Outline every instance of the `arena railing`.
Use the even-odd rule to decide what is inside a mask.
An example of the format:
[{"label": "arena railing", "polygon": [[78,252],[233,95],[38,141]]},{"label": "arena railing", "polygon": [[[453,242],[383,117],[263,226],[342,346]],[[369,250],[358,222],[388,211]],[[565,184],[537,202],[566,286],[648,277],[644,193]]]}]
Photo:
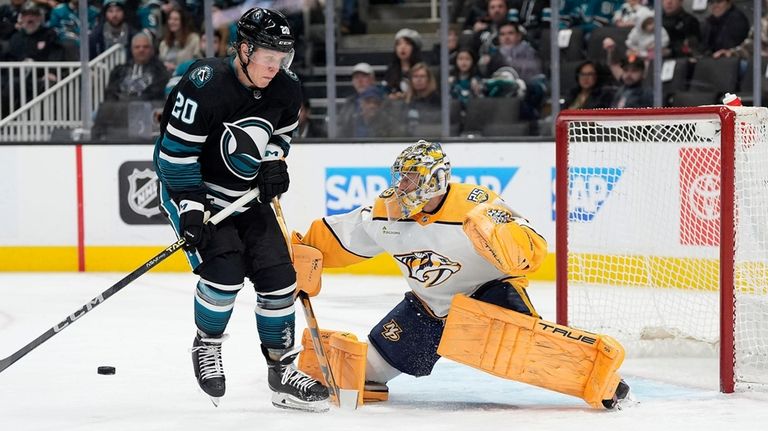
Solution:
[{"label": "arena railing", "polygon": [[[28,100],[20,107],[0,120],[0,141],[7,142],[11,141],[20,142],[49,140],[55,128],[72,129],[82,126],[80,103],[81,105],[80,79],[81,71],[79,62],[38,62],[28,63],[29,71],[37,76],[38,72],[56,71],[61,72],[66,71],[56,83],[43,88],[43,92]],[[94,113],[104,98],[104,92],[112,69],[125,61],[125,48],[120,45],[115,45],[89,62],[91,77],[91,102]],[[0,63],[1,68],[10,63]]]}]

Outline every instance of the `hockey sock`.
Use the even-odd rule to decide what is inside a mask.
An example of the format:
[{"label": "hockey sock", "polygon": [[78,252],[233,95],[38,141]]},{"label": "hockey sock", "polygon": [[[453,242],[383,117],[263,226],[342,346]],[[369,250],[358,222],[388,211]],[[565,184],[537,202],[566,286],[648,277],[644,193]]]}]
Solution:
[{"label": "hockey sock", "polygon": [[291,348],[294,344],[295,321],[294,294],[296,285],[295,283],[287,287],[273,292],[257,294],[257,302],[255,313],[260,341],[265,348],[269,349],[270,353],[274,351],[284,351]]},{"label": "hockey sock", "polygon": [[195,320],[198,329],[202,332],[211,336],[216,336],[222,334],[226,327],[231,315],[237,293],[243,285],[242,283],[235,285],[224,285],[211,282],[201,278],[197,285],[194,308]]}]

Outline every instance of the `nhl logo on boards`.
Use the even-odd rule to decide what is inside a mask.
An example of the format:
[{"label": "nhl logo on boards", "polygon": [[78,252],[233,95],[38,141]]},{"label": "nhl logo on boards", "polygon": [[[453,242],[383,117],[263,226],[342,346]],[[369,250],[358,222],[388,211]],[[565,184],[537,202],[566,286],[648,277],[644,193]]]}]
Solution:
[{"label": "nhl logo on boards", "polygon": [[167,224],[166,220],[162,215],[159,207],[158,180],[151,161],[130,161],[122,164],[119,169],[119,195],[120,217],[127,224]]}]

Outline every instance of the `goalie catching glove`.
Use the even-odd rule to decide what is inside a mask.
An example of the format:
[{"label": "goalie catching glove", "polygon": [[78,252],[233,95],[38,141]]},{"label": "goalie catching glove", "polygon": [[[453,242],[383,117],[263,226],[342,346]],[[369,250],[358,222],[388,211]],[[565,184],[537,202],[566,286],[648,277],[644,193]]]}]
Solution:
[{"label": "goalie catching glove", "polygon": [[526,220],[518,216],[510,209],[504,205],[483,203],[477,206],[468,213],[463,223],[463,230],[470,240],[476,252],[505,274],[516,275],[536,271],[541,264],[545,256],[540,250],[546,250],[545,240],[528,225]]}]

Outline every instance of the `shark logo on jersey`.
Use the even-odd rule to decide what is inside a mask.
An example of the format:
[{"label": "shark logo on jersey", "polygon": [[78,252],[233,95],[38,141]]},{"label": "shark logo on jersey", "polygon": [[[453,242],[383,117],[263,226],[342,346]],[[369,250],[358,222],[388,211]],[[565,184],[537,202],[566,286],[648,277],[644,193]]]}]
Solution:
[{"label": "shark logo on jersey", "polygon": [[190,74],[189,78],[192,83],[198,88],[202,88],[211,78],[213,74],[213,70],[211,66],[206,65],[195,68]]},{"label": "shark logo on jersey", "polygon": [[400,335],[403,331],[401,327],[397,323],[393,318],[390,321],[383,325],[383,329],[384,329],[381,333],[382,336],[389,341],[396,342],[400,340]]},{"label": "shark logo on jersey", "polygon": [[394,255],[395,259],[407,267],[409,272],[409,277],[424,283],[424,287],[428,288],[436,286],[444,282],[461,269],[461,264],[452,260],[433,251],[427,250],[425,251],[418,251],[406,254]]},{"label": "shark logo on jersey", "polygon": [[220,141],[222,159],[231,173],[239,178],[250,181],[256,177],[265,150],[273,129],[271,124],[265,120],[257,117],[250,117],[231,123],[224,123],[225,129]]}]

